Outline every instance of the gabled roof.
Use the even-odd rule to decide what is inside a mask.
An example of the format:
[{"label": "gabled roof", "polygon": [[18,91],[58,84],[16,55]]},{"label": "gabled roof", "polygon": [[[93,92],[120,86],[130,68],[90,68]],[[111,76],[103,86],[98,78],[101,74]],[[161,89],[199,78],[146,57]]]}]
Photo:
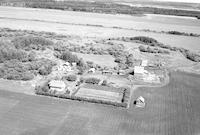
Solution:
[{"label": "gabled roof", "polygon": [[63,81],[59,80],[52,80],[49,82],[49,86],[52,87],[62,88],[66,87],[65,83]]}]

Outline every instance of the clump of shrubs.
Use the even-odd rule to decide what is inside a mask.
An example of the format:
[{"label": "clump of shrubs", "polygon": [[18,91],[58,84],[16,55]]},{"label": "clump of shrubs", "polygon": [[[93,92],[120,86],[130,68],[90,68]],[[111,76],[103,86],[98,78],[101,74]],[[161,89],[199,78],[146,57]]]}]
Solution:
[{"label": "clump of shrubs", "polygon": [[103,80],[102,84],[100,85],[104,86],[107,86],[108,84],[107,80]]},{"label": "clump of shrubs", "polygon": [[32,36],[21,36],[23,37],[18,37],[12,40],[12,42],[17,49],[32,50],[30,49],[40,50],[44,50],[45,48],[54,44],[52,41],[42,37]]},{"label": "clump of shrubs", "polygon": [[123,88],[119,88],[123,90],[123,95],[122,102],[124,103],[128,103],[128,102],[130,98],[130,88],[126,87],[121,87]]},{"label": "clump of shrubs", "polygon": [[5,61],[14,59],[18,60],[22,62],[32,61],[34,58],[34,56],[30,54],[30,55],[26,52],[20,49],[16,49],[11,43],[7,42],[0,42],[0,63],[3,63]]},{"label": "clump of shrubs", "polygon": [[143,36],[139,36],[135,37],[133,37],[129,38],[129,40],[133,41],[131,40],[138,41],[139,41],[146,44],[156,44],[159,42],[157,40],[149,37]]},{"label": "clump of shrubs", "polygon": [[68,75],[63,78],[66,79],[68,81],[76,81],[77,80],[77,76],[72,74],[70,75]]},{"label": "clump of shrubs", "polygon": [[86,78],[85,81],[85,83],[94,84],[98,84],[100,81],[100,79],[96,78]]},{"label": "clump of shrubs", "polygon": [[34,78],[34,74],[28,70],[27,66],[26,66],[21,62],[17,60],[9,60],[11,61],[7,61],[3,63],[3,64],[0,68],[0,77],[5,79],[14,80],[24,80],[24,81],[33,79]]},{"label": "clump of shrubs", "polygon": [[139,46],[139,50],[142,52],[155,53],[167,54],[171,53],[167,50],[156,48],[152,48],[148,46],[149,47]]}]

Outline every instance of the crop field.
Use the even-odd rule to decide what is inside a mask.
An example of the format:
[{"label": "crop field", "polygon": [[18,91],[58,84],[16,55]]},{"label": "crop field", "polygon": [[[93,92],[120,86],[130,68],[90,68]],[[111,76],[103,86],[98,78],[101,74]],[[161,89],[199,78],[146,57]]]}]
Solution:
[{"label": "crop field", "polygon": [[79,135],[77,134],[86,135],[198,135],[200,132],[200,90],[199,92],[200,84],[200,75],[189,74],[180,72],[173,72],[169,75],[171,80],[169,84],[161,88],[139,88],[134,92],[132,100],[141,95],[146,99],[146,107],[142,109],[136,108],[132,105],[127,109],[91,103],[74,101],[70,100],[65,100],[46,97],[21,94],[8,91],[0,90],[0,133],[3,135],[65,135],[63,134],[72,135]]},{"label": "crop field", "polygon": [[199,20],[195,19],[175,18],[171,18],[167,16],[149,16],[139,17],[124,15],[115,15],[92,13],[87,13],[67,11],[50,10],[38,9],[33,9],[10,7],[0,7],[0,27],[6,27],[14,29],[20,29],[40,31],[44,31],[60,33],[68,35],[74,35],[82,37],[96,38],[123,37],[144,36],[148,36],[156,39],[160,42],[173,46],[182,47],[193,50],[199,50],[200,37],[192,37],[173,35],[142,31],[145,29],[156,31],[169,31],[173,30],[183,32],[200,34],[199,26],[200,26]]}]

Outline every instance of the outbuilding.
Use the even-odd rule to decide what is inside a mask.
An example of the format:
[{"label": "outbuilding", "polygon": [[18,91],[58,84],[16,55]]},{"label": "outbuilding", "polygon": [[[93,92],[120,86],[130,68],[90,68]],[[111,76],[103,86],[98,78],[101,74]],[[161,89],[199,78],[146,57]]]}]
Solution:
[{"label": "outbuilding", "polygon": [[65,93],[66,84],[62,81],[60,80],[51,80],[48,84],[50,88],[50,91],[54,91],[54,92],[62,94]]},{"label": "outbuilding", "polygon": [[88,71],[88,73],[95,73],[95,68],[90,68]]},{"label": "outbuilding", "polygon": [[137,98],[134,102],[134,103],[136,106],[137,107],[145,107],[145,99],[141,96]]}]

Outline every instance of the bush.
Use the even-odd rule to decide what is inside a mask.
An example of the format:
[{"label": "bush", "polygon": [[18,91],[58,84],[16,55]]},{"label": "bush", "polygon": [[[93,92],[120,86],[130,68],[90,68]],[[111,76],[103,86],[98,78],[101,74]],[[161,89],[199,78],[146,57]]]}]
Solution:
[{"label": "bush", "polygon": [[96,78],[87,78],[86,80],[85,78],[85,83],[96,84],[98,84],[100,81],[100,79]]},{"label": "bush", "polygon": [[53,43],[53,42],[49,40],[42,37],[26,36],[22,36],[24,37],[18,37],[12,40],[12,42],[17,49],[31,50],[32,49],[39,50],[43,50],[46,48],[43,48],[54,44]]},{"label": "bush", "polygon": [[73,55],[71,52],[67,51],[63,52],[62,52],[60,57],[61,59],[70,63],[74,63],[72,62],[78,63],[79,61],[78,57],[76,56],[78,55]]},{"label": "bush", "polygon": [[37,75],[38,73],[42,75],[47,75],[51,73],[52,69],[52,68],[55,64],[55,63],[49,60],[45,59],[40,59],[35,61],[29,62],[22,62],[18,60],[13,60],[5,61],[0,68],[0,77],[3,78],[13,80],[24,80],[24,81],[33,79],[34,78],[34,74]]},{"label": "bush", "polygon": [[103,86],[107,86],[108,84],[107,80],[103,80],[102,84]]},{"label": "bush", "polygon": [[143,46],[139,46],[139,50],[142,52],[147,52],[146,48]]},{"label": "bush", "polygon": [[68,81],[76,81],[77,80],[77,76],[75,75],[69,75],[63,78],[66,79]]},{"label": "bush", "polygon": [[132,40],[139,41],[146,44],[158,43],[158,41],[152,38],[143,36],[136,36],[138,37],[133,37],[129,39]]},{"label": "bush", "polygon": [[144,46],[140,46],[139,49],[141,52],[155,53],[167,54],[171,53],[167,50],[156,48],[152,48],[148,46],[146,49]]}]

